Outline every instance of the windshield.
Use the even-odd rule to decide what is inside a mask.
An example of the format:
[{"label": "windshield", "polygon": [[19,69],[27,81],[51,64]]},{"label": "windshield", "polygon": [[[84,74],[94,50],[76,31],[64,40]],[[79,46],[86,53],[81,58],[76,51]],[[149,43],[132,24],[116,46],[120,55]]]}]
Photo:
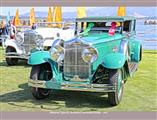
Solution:
[{"label": "windshield", "polygon": [[17,28],[16,26],[17,33],[20,32],[26,31],[31,29],[31,27],[27,26],[18,26]]},{"label": "windshield", "polygon": [[37,28],[57,28],[64,29],[68,29],[72,28],[73,25],[74,27],[74,23],[70,22],[65,22],[67,23],[63,22],[38,22],[37,24],[36,22]]},{"label": "windshield", "polygon": [[[113,26],[110,24],[114,23],[112,22],[108,21],[110,22],[93,22],[81,23],[81,27],[78,27],[78,28],[80,32],[81,33],[85,31],[87,31],[88,28],[88,33],[97,33],[108,32],[111,27]],[[113,22],[115,23],[116,23],[115,33],[116,32],[117,33],[121,33],[122,29],[122,23],[118,22]]]}]

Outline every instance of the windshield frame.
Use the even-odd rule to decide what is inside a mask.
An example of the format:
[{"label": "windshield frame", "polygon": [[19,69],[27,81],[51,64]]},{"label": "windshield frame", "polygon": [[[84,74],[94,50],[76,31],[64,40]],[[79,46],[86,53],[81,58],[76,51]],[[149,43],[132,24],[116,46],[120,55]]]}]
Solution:
[{"label": "windshield frame", "polygon": [[[97,22],[90,22],[86,21],[82,22],[83,21],[77,21],[75,25],[75,34],[77,35],[82,32],[87,28],[89,23],[105,23],[106,24],[108,22],[119,22],[120,24],[120,26],[116,26],[118,27],[116,28],[121,27],[119,33],[122,34],[123,32],[124,21],[111,21]],[[108,32],[111,26],[104,26],[109,28],[107,28],[107,29],[102,27],[101,26],[99,30],[99,26],[97,29],[96,27],[91,29],[91,30],[93,33],[95,29],[96,33],[98,31],[103,32],[107,31],[105,32]]]}]

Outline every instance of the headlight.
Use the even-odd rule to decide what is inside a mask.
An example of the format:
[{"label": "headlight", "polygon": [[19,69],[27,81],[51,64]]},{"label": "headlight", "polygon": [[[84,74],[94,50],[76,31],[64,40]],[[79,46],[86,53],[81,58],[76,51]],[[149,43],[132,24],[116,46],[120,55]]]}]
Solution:
[{"label": "headlight", "polygon": [[82,59],[87,63],[92,63],[97,60],[98,55],[96,49],[95,49],[91,47],[90,48],[86,48],[82,53]]},{"label": "headlight", "polygon": [[17,34],[16,37],[16,42],[20,45],[24,42],[24,38],[22,32],[21,34]]},{"label": "headlight", "polygon": [[63,42],[65,41],[61,40],[58,40],[54,41],[54,42],[51,48],[51,56],[53,60],[57,62],[61,62],[64,58],[64,53]]}]

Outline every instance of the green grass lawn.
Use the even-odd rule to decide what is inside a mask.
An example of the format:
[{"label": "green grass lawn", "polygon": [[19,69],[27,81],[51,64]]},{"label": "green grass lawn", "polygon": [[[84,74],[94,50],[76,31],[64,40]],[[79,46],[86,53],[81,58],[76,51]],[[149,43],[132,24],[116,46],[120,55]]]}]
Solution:
[{"label": "green grass lawn", "polygon": [[157,111],[157,55],[157,51],[143,51],[143,57],[142,61],[139,65],[138,71],[135,73],[133,78],[129,78],[125,85],[125,89],[124,94],[122,101],[118,106],[114,107],[110,106],[107,101],[107,95],[100,93],[81,92],[65,91],[60,91],[56,90],[52,93],[50,97],[44,100],[35,100],[32,96],[28,86],[27,82],[31,68],[30,66],[26,65],[25,61],[21,61],[18,66],[13,66],[11,67],[6,65],[4,54],[4,50],[0,49],[0,82],[1,80],[0,89],[0,105],[1,111],[59,111],[63,112],[70,111],[81,111],[79,112],[88,111],[98,111],[102,112],[107,111]]}]

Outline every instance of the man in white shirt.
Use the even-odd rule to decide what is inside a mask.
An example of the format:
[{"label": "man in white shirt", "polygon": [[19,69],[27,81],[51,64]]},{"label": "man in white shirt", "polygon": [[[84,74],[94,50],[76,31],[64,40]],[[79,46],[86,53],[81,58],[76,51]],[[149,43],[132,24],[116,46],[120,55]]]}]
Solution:
[{"label": "man in white shirt", "polygon": [[16,32],[17,34],[16,27],[11,23],[13,22],[9,21],[9,28],[10,38],[13,39],[15,38]]}]

